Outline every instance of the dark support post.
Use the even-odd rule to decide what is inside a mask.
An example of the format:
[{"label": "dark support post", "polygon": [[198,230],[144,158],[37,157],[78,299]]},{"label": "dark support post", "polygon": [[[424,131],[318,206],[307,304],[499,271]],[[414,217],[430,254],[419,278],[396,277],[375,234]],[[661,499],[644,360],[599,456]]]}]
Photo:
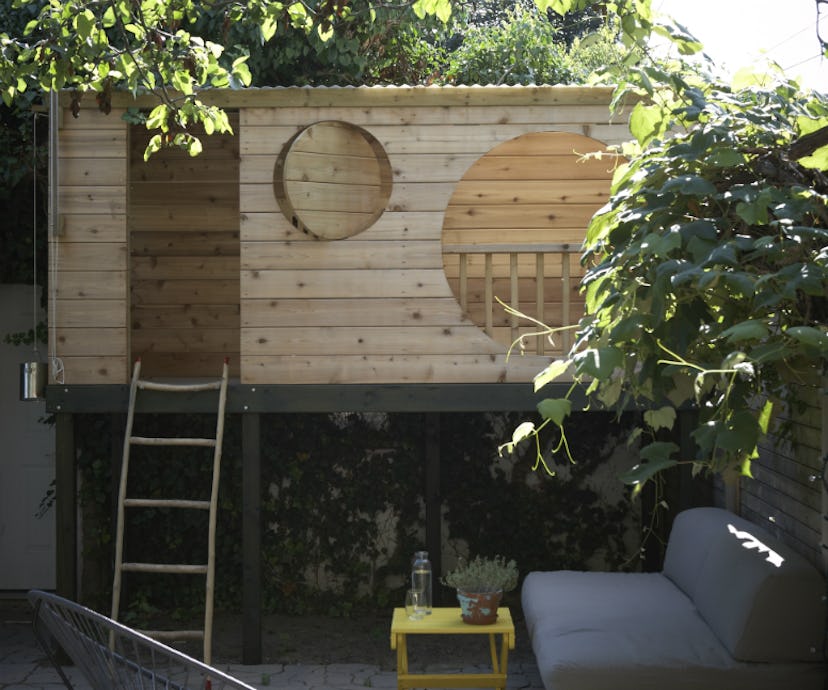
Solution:
[{"label": "dark support post", "polygon": [[425,447],[426,469],[425,495],[426,517],[426,545],[432,565],[433,591],[433,603],[436,607],[442,604],[442,592],[438,582],[441,574],[441,553],[442,545],[441,522],[440,467],[440,413],[426,413],[425,418]]},{"label": "dark support post", "polygon": [[58,595],[73,601],[78,599],[77,577],[77,471],[75,455],[74,414],[58,412],[56,416],[55,434],[56,466],[55,472],[56,496],[56,590]]},{"label": "dark support post", "polygon": [[242,481],[243,514],[242,519],[242,557],[243,561],[242,604],[243,613],[242,650],[242,663],[248,665],[260,664],[262,656],[261,573],[261,458],[260,415],[255,413],[242,414],[242,456],[243,460]]},{"label": "dark support post", "polygon": [[[690,434],[692,427],[692,411],[679,409],[677,413],[678,439],[680,450],[680,459],[685,460],[695,457],[693,440]],[[693,507],[692,466],[688,464],[680,466],[681,470],[678,505],[674,507],[677,512]]]},{"label": "dark support post", "polygon": [[[121,413],[115,413],[111,415],[111,483],[110,487],[111,493],[111,518],[113,526],[117,524],[117,511],[119,488],[121,471],[123,463],[124,445],[126,430],[126,415]],[[112,562],[114,563],[115,554],[114,552],[115,544],[114,546],[115,539],[113,539],[112,550]]]},{"label": "dark support post", "polygon": [[[689,463],[682,466],[682,474],[679,499],[676,512],[690,508],[700,506],[712,505],[714,500],[712,479],[705,475],[692,476],[692,467]],[[692,435],[698,423],[698,411],[694,408],[688,409],[679,409],[677,414],[678,438],[678,443],[680,447],[680,457],[684,460],[696,457],[697,447]]]}]

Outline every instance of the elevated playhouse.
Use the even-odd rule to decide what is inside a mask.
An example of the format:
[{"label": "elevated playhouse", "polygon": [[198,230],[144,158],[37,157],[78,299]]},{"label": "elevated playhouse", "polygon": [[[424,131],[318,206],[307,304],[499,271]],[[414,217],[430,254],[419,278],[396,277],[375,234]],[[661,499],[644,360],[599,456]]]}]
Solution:
[{"label": "elevated playhouse", "polygon": [[[534,339],[507,358],[510,344],[534,326],[505,312],[504,304],[550,325],[576,324],[583,306],[578,290],[581,244],[589,219],[608,199],[613,160],[582,157],[629,138],[626,119],[609,113],[610,88],[544,87],[419,87],[281,88],[207,92],[202,99],[229,110],[235,135],[205,137],[200,157],[169,149],[143,161],[148,132],[123,117],[130,108],[151,108],[156,100],[115,94],[112,113],[103,115],[90,98],[74,117],[68,96],[59,105],[53,164],[57,191],[50,228],[50,378],[46,389],[48,409],[56,414],[58,496],[75,496],[75,419],[86,412],[124,414],[132,362],[140,356],[144,376],[161,380],[215,378],[229,357],[230,371],[227,412],[242,415],[244,515],[244,658],[250,664],[260,656],[259,424],[262,413],[349,410],[417,411],[433,414],[426,429],[426,537],[432,553],[440,543],[438,413],[448,411],[533,409],[532,377],[569,343],[565,334],[553,342]],[[77,526],[75,501],[63,499],[58,506],[58,592],[71,597],[77,592]],[[215,412],[196,393],[177,405],[176,411]],[[144,410],[165,411],[167,403],[148,395]]]},{"label": "elevated playhouse", "polygon": [[555,326],[576,323],[581,310],[578,289],[580,246],[589,217],[607,201],[613,160],[583,160],[582,156],[630,137],[625,122],[611,121],[608,89],[565,87],[284,88],[218,92],[207,97],[230,111],[236,136],[203,137],[204,152],[195,159],[180,151],[165,151],[143,162],[147,131],[122,119],[125,109],[154,103],[119,100],[108,116],[89,104],[76,118],[64,108],[59,129],[59,206],[51,250],[56,264],[50,305],[52,352],[63,363],[59,381],[66,384],[126,384],[133,359],[142,357],[145,375],[161,377],[216,376],[226,355],[240,384],[414,384],[527,382],[564,343],[531,342],[529,352],[506,361],[507,346],[531,325],[508,316],[497,299]]}]

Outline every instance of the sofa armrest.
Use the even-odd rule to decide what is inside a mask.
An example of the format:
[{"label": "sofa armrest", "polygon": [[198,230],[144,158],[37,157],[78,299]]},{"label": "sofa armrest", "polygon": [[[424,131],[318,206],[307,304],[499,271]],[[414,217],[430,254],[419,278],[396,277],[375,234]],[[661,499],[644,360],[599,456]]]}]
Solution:
[{"label": "sofa armrest", "polygon": [[698,577],[694,601],[701,615],[735,659],[746,661],[778,662],[783,661],[821,661],[826,616],[825,609],[826,581],[817,569],[798,554],[753,524],[730,513],[725,513],[725,518],[712,536],[708,553]]}]

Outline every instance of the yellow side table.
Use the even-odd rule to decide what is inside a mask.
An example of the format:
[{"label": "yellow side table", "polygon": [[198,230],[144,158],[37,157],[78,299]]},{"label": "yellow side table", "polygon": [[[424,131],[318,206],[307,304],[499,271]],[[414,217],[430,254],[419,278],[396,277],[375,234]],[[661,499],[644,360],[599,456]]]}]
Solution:
[{"label": "yellow side table", "polygon": [[[508,651],[515,647],[515,632],[510,610],[505,607],[499,607],[497,622],[489,625],[472,625],[462,622],[460,608],[434,608],[432,614],[418,621],[409,620],[403,607],[394,610],[391,628],[391,648],[397,650],[397,674],[398,688],[445,688],[492,687],[503,690],[507,684]],[[492,667],[492,673],[424,674],[409,673],[407,643],[407,636],[417,634],[467,634],[488,635]],[[500,653],[497,648],[496,635],[501,635]]]}]

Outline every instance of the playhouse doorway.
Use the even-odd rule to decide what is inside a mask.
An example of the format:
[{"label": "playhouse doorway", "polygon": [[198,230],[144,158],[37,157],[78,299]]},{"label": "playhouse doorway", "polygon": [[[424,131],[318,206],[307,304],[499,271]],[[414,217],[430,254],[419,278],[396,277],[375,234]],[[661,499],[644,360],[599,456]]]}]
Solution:
[{"label": "playhouse doorway", "polygon": [[[240,325],[239,148],[238,137],[231,135],[202,136],[203,153],[191,158],[185,151],[173,148],[160,151],[145,162],[142,157],[150,133],[141,125],[131,126],[129,165],[130,294],[131,358],[141,357],[144,375],[152,378],[213,377],[219,375],[224,357],[230,357],[230,376],[239,377]],[[230,113],[231,127],[238,132],[238,113]]]}]

